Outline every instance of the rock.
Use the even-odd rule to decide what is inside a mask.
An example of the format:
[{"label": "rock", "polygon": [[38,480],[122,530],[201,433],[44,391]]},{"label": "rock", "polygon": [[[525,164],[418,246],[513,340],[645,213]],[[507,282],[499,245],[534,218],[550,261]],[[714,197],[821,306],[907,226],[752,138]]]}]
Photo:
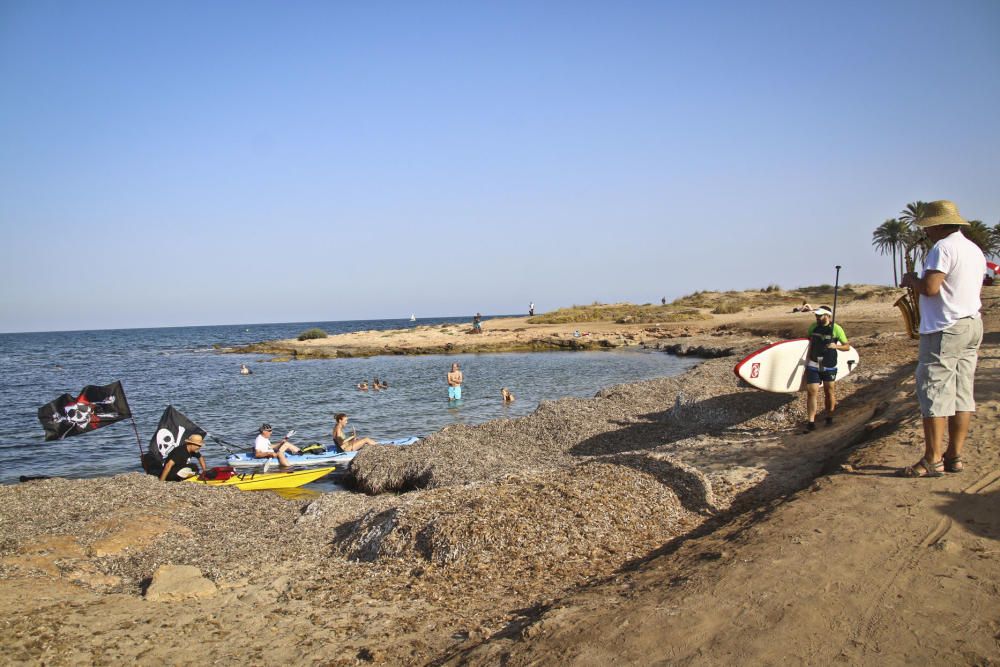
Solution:
[{"label": "rock", "polygon": [[153,576],[152,581],[145,594],[146,600],[157,601],[176,601],[197,598],[204,598],[216,596],[218,590],[214,582],[204,577],[198,567],[183,565],[164,565],[157,569]]}]

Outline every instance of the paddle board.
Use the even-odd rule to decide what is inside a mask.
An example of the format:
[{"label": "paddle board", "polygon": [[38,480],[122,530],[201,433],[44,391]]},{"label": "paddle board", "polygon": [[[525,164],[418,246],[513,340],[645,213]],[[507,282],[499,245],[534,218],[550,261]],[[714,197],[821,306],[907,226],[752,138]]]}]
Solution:
[{"label": "paddle board", "polygon": [[[803,338],[777,342],[754,352],[739,362],[734,368],[735,374],[756,388],[775,393],[793,393],[801,390],[805,373],[809,340]],[[838,351],[837,380],[840,380],[856,368],[859,362],[859,356],[856,349],[852,347],[847,351]]]}]

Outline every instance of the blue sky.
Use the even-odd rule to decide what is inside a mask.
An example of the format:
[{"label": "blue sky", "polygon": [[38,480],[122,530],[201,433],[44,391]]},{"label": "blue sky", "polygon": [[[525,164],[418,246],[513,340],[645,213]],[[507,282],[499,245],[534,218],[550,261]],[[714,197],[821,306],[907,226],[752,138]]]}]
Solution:
[{"label": "blue sky", "polygon": [[541,310],[594,301],[652,302],[699,290],[833,283],[834,264],[843,265],[842,282],[892,282],[890,262],[871,252],[871,231],[911,201],[950,198],[971,218],[1000,223],[1000,2],[924,2],[602,3],[60,2],[5,0],[0,5],[0,214],[5,261],[0,266],[0,331],[349,319],[524,312],[530,300]]}]

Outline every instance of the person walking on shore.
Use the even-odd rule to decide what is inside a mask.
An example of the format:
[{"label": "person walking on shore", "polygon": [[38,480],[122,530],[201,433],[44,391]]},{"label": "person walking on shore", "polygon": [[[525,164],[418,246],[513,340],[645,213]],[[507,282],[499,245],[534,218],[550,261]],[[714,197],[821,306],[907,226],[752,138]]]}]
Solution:
[{"label": "person walking on shore", "polygon": [[532,301],[529,305],[529,316],[534,316],[535,305]]},{"label": "person walking on shore", "polygon": [[464,380],[462,372],[458,363],[453,363],[450,371],[447,375],[448,391],[449,400],[460,400],[462,397],[462,384]]},{"label": "person walking on shore", "polygon": [[808,423],[805,432],[813,431],[818,410],[818,391],[821,384],[824,388],[826,416],[825,422],[828,426],[833,424],[833,413],[836,407],[837,350],[846,351],[851,350],[846,334],[840,325],[833,323],[832,312],[828,306],[821,306],[814,311],[816,322],[808,328],[809,347],[805,374]]},{"label": "person walking on shore", "polygon": [[[970,224],[959,215],[957,206],[953,202],[941,200],[927,203],[927,216],[918,222],[934,245],[925,259],[922,278],[912,272],[904,275],[901,284],[916,291],[919,296],[919,355],[916,373],[916,392],[922,416],[925,447],[924,457],[916,464],[898,470],[898,474],[905,477],[939,477],[944,472],[960,472],[964,467],[961,456],[975,406],[973,388],[978,352],[983,336],[980,295],[986,262],[983,252],[962,233],[961,228]],[[949,446],[943,447],[946,432]]]}]

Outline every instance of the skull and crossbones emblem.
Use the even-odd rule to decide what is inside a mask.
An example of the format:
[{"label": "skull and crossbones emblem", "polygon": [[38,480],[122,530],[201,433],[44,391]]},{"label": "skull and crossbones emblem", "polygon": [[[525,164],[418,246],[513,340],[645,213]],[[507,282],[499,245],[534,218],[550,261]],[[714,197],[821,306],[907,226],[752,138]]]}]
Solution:
[{"label": "skull and crossbones emblem", "polygon": [[76,403],[66,405],[64,411],[67,419],[77,428],[81,430],[85,430],[95,421],[97,421],[97,416],[94,412],[93,407],[85,398],[80,397]]},{"label": "skull and crossbones emblem", "polygon": [[168,428],[162,428],[157,431],[156,436],[156,442],[157,448],[161,457],[165,458],[173,449],[177,447],[183,437],[185,431],[184,427],[179,427],[176,437]]}]

